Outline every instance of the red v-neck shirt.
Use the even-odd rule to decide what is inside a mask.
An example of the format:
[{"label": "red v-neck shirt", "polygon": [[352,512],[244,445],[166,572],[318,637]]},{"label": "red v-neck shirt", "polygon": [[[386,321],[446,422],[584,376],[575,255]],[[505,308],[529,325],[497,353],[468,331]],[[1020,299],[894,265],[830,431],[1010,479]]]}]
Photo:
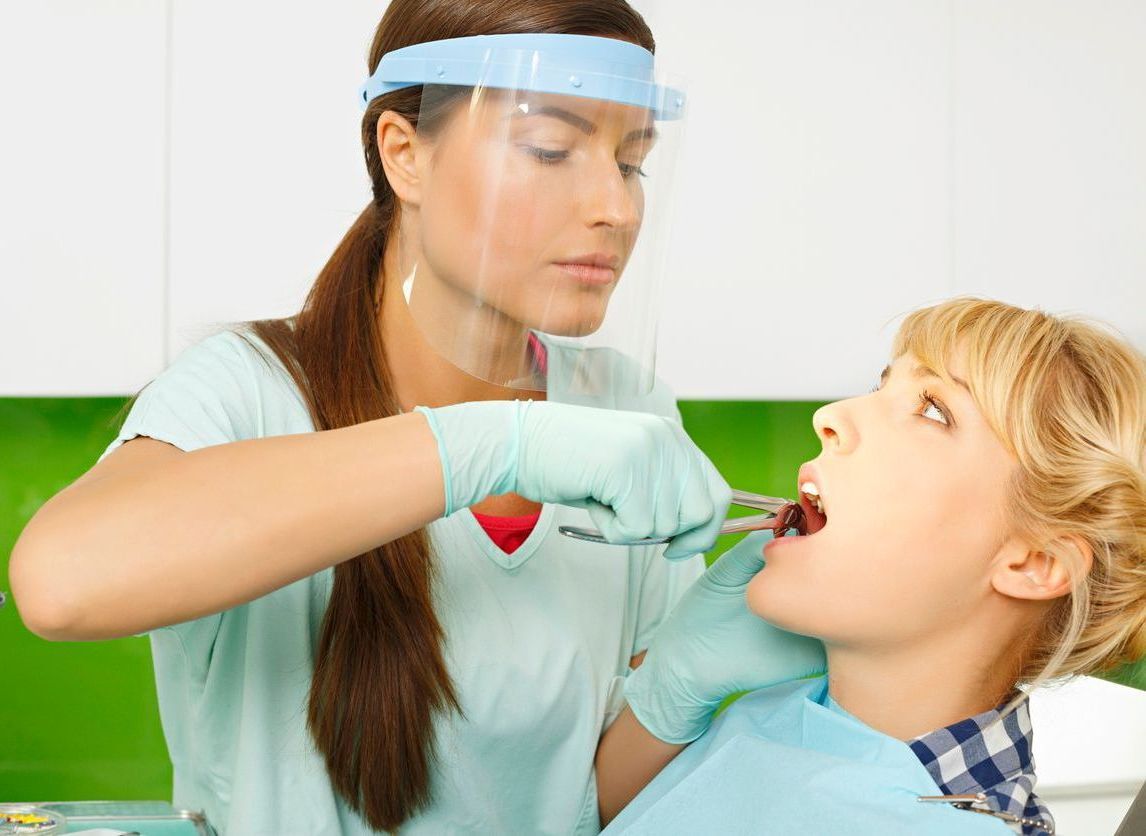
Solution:
[{"label": "red v-neck shirt", "polygon": [[540,511],[530,515],[514,517],[497,516],[473,513],[474,518],[489,537],[505,554],[511,554],[525,542],[533,531],[540,517]]},{"label": "red v-neck shirt", "polygon": [[[497,516],[473,513],[474,518],[492,541],[506,554],[511,554],[524,543],[534,529],[540,517],[540,511],[532,515],[513,517]],[[545,346],[535,334],[531,333],[529,339],[529,347],[535,367],[544,376],[548,371],[547,352]]]}]

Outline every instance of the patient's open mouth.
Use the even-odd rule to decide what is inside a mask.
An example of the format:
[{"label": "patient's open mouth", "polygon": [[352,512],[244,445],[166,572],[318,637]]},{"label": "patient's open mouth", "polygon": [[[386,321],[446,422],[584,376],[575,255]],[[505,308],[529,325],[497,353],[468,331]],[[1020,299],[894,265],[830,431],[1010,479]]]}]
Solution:
[{"label": "patient's open mouth", "polygon": [[799,504],[803,512],[806,523],[805,529],[800,531],[800,534],[815,534],[826,526],[827,518],[824,504],[821,497],[818,485],[812,481],[805,481],[800,486]]},{"label": "patient's open mouth", "polygon": [[820,495],[819,488],[814,479],[814,471],[802,469],[798,501],[783,505],[777,512],[774,519],[769,521],[774,534],[773,543],[791,533],[798,537],[814,535],[825,527],[827,522],[826,507]]},{"label": "patient's open mouth", "polygon": [[782,507],[777,513],[774,528],[774,538],[780,538],[785,536],[789,530],[795,530],[800,537],[807,533],[806,516],[800,505],[791,503]]}]

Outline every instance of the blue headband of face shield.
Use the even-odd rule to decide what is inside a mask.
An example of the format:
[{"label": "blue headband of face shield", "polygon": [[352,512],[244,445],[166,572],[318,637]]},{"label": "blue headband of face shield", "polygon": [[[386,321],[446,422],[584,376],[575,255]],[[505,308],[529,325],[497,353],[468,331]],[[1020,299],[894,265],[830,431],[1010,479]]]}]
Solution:
[{"label": "blue headband of face shield", "polygon": [[649,108],[657,120],[674,120],[683,117],[685,98],[682,91],[654,83],[653,54],[639,45],[611,38],[562,34],[501,34],[458,38],[411,45],[385,54],[371,77],[361,86],[359,98],[363,109],[377,96],[412,86],[431,84],[523,90],[533,92],[569,95]]}]

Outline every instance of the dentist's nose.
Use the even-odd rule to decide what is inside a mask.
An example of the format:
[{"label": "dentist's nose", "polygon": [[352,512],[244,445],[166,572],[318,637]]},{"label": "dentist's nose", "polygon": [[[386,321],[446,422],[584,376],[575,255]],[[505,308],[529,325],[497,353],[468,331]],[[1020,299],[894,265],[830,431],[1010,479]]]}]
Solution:
[{"label": "dentist's nose", "polygon": [[601,162],[594,172],[592,184],[587,186],[586,205],[588,222],[591,227],[607,227],[617,232],[624,232],[636,229],[641,222],[643,210],[643,198],[640,183],[631,183],[622,173],[613,158]]},{"label": "dentist's nose", "polygon": [[858,441],[858,433],[851,412],[849,401],[832,402],[820,408],[813,414],[813,426],[821,442],[824,451],[845,454],[851,451]]}]

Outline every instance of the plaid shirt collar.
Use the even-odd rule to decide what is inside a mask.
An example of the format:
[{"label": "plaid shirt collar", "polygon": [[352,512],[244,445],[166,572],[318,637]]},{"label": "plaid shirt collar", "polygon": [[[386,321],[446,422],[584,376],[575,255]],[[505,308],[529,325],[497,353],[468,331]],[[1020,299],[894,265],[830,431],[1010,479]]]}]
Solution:
[{"label": "plaid shirt collar", "polygon": [[1053,832],[1053,818],[1033,791],[1036,780],[1032,748],[1033,732],[1030,719],[1028,700],[1025,696],[1015,710],[1004,717],[1001,711],[1006,702],[996,708],[918,737],[908,743],[945,795],[985,793],[990,809],[1044,822],[1048,827],[1024,826],[1021,831],[1026,836],[1041,836]]}]

